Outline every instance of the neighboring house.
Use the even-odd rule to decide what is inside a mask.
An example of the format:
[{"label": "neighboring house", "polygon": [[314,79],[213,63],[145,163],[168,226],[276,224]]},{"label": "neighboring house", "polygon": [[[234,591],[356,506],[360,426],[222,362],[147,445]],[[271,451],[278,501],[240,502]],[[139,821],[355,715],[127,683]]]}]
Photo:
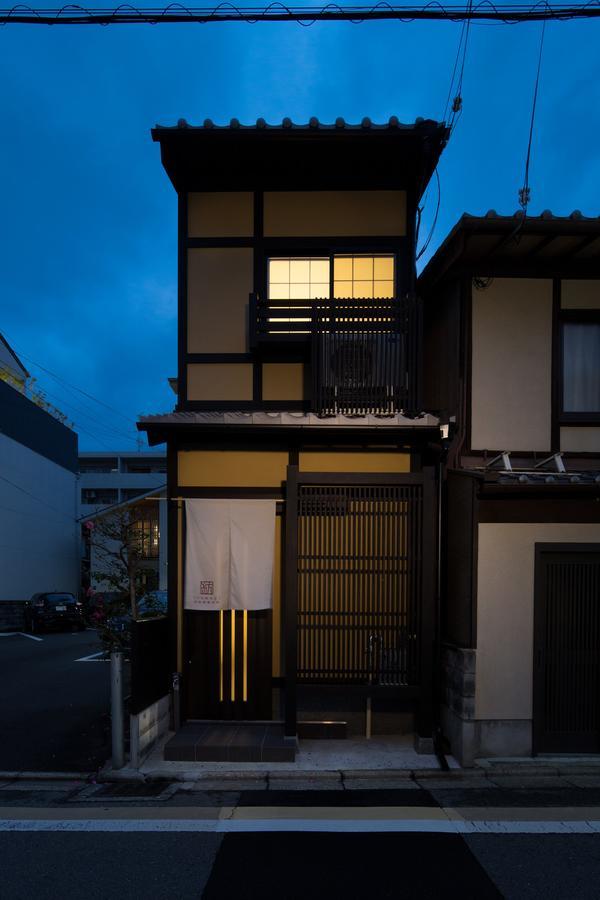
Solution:
[{"label": "neighboring house", "polygon": [[[129,584],[121,560],[132,551],[136,555],[135,574],[136,592],[138,599],[150,592],[167,589],[166,539],[160,534],[161,510],[166,504],[166,490],[164,485],[140,496],[103,508],[85,517],[81,524],[83,550],[82,565],[82,581],[93,606],[100,594],[104,600],[109,600],[128,592]],[[116,577],[118,583],[103,575]]]},{"label": "neighboring house", "polygon": [[22,605],[36,592],[49,591],[79,592],[79,572],[77,506],[77,434],[39,405],[40,398],[26,395],[29,374],[3,338],[0,342],[0,573],[0,628],[23,628]]},{"label": "neighboring house", "polygon": [[[339,118],[333,126],[293,124],[219,127],[159,126],[151,134],[160,145],[163,164],[179,196],[179,316],[177,406],[173,413],[141,418],[151,444],[167,442],[169,515],[169,610],[172,640],[167,648],[169,671],[182,673],[182,719],[283,721],[288,750],[300,736],[326,732],[414,734],[419,748],[431,751],[434,722],[433,685],[437,543],[437,464],[441,449],[438,419],[421,413],[421,308],[416,293],[415,243],[417,206],[449,134],[445,126],[431,121],[348,126]],[[182,739],[170,758],[196,758]],[[204,748],[205,758],[223,758],[221,746]]]},{"label": "neighboring house", "polygon": [[600,752],[600,220],[574,213],[569,217],[501,217],[492,212],[481,218],[463,215],[418,279],[425,302],[425,404],[451,430],[445,467],[442,542],[443,727],[456,756],[467,764],[478,756]]},{"label": "neighboring house", "polygon": [[144,541],[148,588],[166,589],[166,541],[167,525],[165,485],[166,481],[166,454],[158,450],[154,452],[80,452],[79,457],[79,517],[81,521],[82,549],[81,570],[84,589],[90,587],[97,591],[106,591],[107,586],[91,576],[93,572],[98,573],[101,567],[98,559],[92,558],[89,530],[84,523],[103,513],[109,514],[110,509],[128,508],[134,503],[139,512],[140,527],[148,534],[148,542]]}]

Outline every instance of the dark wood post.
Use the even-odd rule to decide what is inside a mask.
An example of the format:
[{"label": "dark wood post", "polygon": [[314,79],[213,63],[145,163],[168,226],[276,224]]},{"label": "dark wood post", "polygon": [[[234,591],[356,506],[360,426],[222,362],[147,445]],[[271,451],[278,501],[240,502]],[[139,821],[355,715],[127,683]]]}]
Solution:
[{"label": "dark wood post", "polygon": [[433,733],[433,678],[435,630],[435,609],[438,529],[436,480],[434,466],[425,466],[423,471],[422,548],[421,644],[420,665],[420,694],[416,726],[417,738],[421,740],[423,750],[433,752],[433,748],[428,748],[424,741],[432,741]]},{"label": "dark wood post", "polygon": [[298,558],[298,466],[287,466],[285,531],[286,537],[285,567],[284,620],[285,642],[285,727],[284,732],[286,737],[297,737],[297,699],[296,694],[297,660]]}]

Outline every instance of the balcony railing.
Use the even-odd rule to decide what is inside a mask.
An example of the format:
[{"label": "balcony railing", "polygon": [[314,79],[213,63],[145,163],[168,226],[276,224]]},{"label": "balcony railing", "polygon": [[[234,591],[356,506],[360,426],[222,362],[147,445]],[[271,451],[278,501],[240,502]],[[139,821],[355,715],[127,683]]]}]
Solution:
[{"label": "balcony railing", "polygon": [[413,412],[418,411],[418,350],[420,339],[420,323],[419,308],[415,298],[352,300],[261,301],[254,295],[250,297],[250,330],[252,347],[257,347],[301,342],[310,344],[312,379],[312,408],[320,415],[392,415],[402,410]]}]

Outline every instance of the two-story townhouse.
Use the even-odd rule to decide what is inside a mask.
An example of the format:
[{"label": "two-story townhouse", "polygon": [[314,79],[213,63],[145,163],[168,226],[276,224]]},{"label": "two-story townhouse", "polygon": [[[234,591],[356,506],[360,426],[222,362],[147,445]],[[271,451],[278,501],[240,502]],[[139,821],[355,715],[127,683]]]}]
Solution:
[{"label": "two-story townhouse", "polygon": [[[156,127],[152,134],[179,199],[178,401],[175,412],[141,419],[151,445],[165,441],[168,449],[170,661],[182,679],[182,721],[201,721],[165,748],[169,759],[283,759],[292,757],[298,735],[415,732],[420,747],[430,749],[432,732],[437,533],[437,468],[440,434],[437,419],[421,413],[421,309],[416,295],[415,240],[417,205],[448,137],[445,125],[422,119],[407,127],[393,118],[385,126],[318,123],[242,126],[234,119],[230,125]],[[217,722],[281,721],[255,744]]]},{"label": "two-story townhouse", "polygon": [[456,756],[467,764],[477,757],[599,751],[600,747],[600,220],[574,213],[564,219],[545,212],[539,217],[499,216],[492,211],[483,217],[463,215],[418,279],[425,302],[425,403],[449,428],[451,441],[445,465],[442,541],[443,726]]}]

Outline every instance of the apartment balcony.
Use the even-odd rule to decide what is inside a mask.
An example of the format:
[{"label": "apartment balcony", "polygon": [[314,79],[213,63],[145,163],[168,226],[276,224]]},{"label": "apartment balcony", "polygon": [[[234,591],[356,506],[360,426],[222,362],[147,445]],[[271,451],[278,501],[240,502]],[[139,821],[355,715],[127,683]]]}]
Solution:
[{"label": "apartment balcony", "polygon": [[260,354],[298,352],[302,347],[306,359],[310,362],[312,382],[312,408],[320,415],[393,415],[401,411],[413,413],[419,411],[420,308],[416,299],[408,296],[396,299],[263,301],[251,294],[249,307],[251,348]]}]

